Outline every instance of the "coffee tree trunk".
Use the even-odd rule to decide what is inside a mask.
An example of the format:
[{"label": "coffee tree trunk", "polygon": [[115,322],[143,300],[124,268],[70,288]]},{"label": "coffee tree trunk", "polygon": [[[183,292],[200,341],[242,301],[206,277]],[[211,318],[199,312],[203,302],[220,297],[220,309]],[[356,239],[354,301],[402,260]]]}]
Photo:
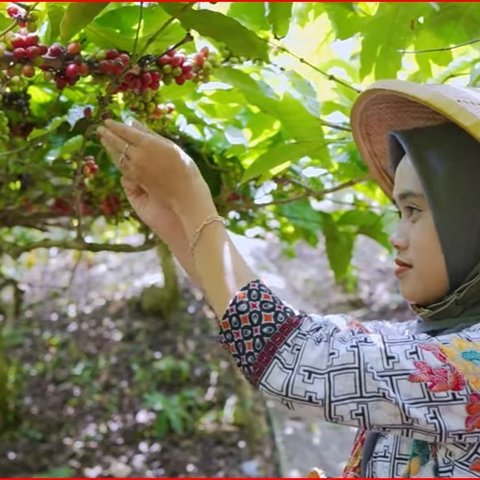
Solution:
[{"label": "coffee tree trunk", "polygon": [[157,254],[164,277],[164,284],[162,287],[156,286],[152,286],[145,288],[141,295],[140,302],[142,311],[147,314],[160,315],[168,319],[170,315],[178,305],[180,297],[177,269],[172,255],[167,245],[163,242],[159,241],[156,247]]}]

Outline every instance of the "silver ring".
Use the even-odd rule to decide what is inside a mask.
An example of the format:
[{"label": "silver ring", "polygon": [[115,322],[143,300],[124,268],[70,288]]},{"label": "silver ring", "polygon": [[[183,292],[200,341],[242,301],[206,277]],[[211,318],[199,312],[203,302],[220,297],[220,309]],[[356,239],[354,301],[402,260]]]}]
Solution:
[{"label": "silver ring", "polygon": [[125,162],[128,158],[127,152],[131,145],[132,144],[126,143],[125,147],[124,147],[119,159],[119,167],[122,168]]},{"label": "silver ring", "polygon": [[127,156],[127,152],[131,145],[132,144],[126,143],[122,152],[122,156]]},{"label": "silver ring", "polygon": [[118,164],[121,170],[123,168],[124,164],[128,157],[124,154],[122,153],[119,159],[119,160]]}]

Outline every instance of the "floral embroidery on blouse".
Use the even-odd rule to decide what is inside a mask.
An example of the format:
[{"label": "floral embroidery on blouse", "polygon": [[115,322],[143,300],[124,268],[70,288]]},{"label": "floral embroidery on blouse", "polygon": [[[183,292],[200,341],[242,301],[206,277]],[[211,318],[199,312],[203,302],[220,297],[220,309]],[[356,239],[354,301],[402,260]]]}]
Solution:
[{"label": "floral embroidery on blouse", "polygon": [[470,395],[469,400],[467,404],[466,410],[468,415],[466,419],[465,425],[467,431],[473,431],[480,428],[480,393],[475,392]]},{"label": "floral embroidery on blouse", "polygon": [[367,433],[365,430],[359,430],[355,438],[353,446],[351,451],[350,456],[343,469],[342,476],[344,478],[356,478],[360,477],[361,469],[361,464],[363,453],[363,449],[365,444]]},{"label": "floral embroidery on blouse", "polygon": [[430,461],[431,455],[431,447],[427,442],[419,440],[414,440],[409,460],[403,476],[407,478],[411,478],[412,476],[416,476],[420,471],[422,467],[426,465]]},{"label": "floral embroidery on blouse", "polygon": [[463,389],[465,385],[464,377],[455,368],[448,364],[444,367],[432,367],[427,363],[423,361],[415,361],[414,364],[417,369],[417,372],[412,374],[408,377],[409,381],[414,383],[425,382],[428,389],[433,392],[459,391]]},{"label": "floral embroidery on blouse", "polygon": [[[407,322],[406,328],[382,322],[367,322],[368,330],[363,323],[349,320],[345,315],[315,315],[296,310],[278,297],[259,279],[244,286],[232,299],[220,323],[221,342],[231,354],[250,382],[267,395],[279,399],[286,408],[308,412],[327,421],[360,428],[353,450],[344,472],[344,477],[395,477],[410,476],[451,477],[480,476],[480,330],[478,325],[464,329],[461,333],[443,334],[433,338],[424,333],[415,333],[415,322]],[[366,430],[381,433],[381,439],[374,447],[369,458],[362,461]]]},{"label": "floral embroidery on blouse", "polygon": [[480,362],[480,343],[476,342],[472,342],[458,337],[452,339],[450,345],[442,345],[441,349],[448,359],[448,361],[456,367],[464,376],[468,381],[473,389],[480,391],[480,376],[479,372]]}]

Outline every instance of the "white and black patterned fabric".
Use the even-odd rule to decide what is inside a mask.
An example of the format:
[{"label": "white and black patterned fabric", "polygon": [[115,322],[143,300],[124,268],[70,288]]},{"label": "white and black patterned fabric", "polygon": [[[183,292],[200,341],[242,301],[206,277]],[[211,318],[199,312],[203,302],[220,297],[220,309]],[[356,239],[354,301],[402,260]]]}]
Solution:
[{"label": "white and black patterned fabric", "polygon": [[480,477],[480,323],[455,334],[432,336],[413,333],[416,321],[395,325],[384,322],[357,322],[344,315],[308,315],[284,303],[260,280],[255,280],[241,289],[231,301],[221,321],[221,342],[229,351],[250,382],[266,394],[280,400],[288,408],[301,410],[334,423],[358,427],[359,431],[352,453],[344,472],[345,477],[359,477],[366,430],[380,433],[367,466],[367,476],[375,477]]}]

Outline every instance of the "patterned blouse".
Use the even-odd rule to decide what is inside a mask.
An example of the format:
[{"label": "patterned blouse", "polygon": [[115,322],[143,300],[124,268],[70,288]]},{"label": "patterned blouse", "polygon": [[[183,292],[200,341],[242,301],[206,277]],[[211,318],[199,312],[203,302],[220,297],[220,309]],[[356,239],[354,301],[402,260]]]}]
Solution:
[{"label": "patterned blouse", "polygon": [[432,337],[423,333],[414,333],[418,320],[395,325],[388,322],[358,322],[343,315],[315,315],[296,310],[276,296],[261,280],[255,280],[243,287],[232,299],[221,321],[220,339],[250,382],[267,395],[279,399],[286,407],[320,417],[327,421],[360,428],[352,452],[343,473],[343,477],[360,477],[367,431],[378,432],[377,440],[363,465],[363,474],[368,477],[480,477],[480,323],[456,333]]}]

